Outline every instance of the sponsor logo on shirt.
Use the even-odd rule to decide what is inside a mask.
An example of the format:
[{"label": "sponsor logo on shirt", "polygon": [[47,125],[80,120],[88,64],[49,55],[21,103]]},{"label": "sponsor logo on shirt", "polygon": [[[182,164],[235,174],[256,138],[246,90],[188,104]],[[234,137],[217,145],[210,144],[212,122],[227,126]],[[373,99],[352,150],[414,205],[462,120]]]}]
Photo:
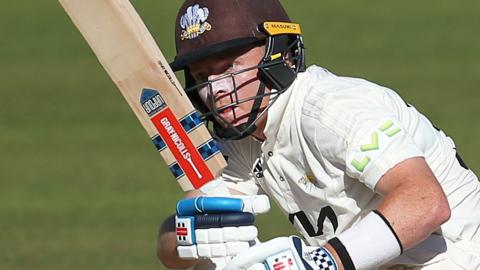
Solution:
[{"label": "sponsor logo on shirt", "polygon": [[393,138],[402,132],[400,125],[395,120],[391,119],[386,119],[380,122],[383,123],[375,126],[360,139],[361,143],[359,148],[354,148],[352,152],[352,157],[348,160],[350,160],[350,164],[357,172],[363,173],[371,162],[373,160],[380,155],[383,151],[389,145]]}]

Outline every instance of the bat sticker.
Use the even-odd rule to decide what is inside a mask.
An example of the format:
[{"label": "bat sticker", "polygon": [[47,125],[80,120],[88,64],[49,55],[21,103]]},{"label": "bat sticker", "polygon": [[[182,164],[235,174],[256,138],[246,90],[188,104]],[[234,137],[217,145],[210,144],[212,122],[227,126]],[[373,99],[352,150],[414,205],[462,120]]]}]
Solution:
[{"label": "bat sticker", "polygon": [[[182,126],[188,134],[194,130],[198,127],[202,125],[202,121],[198,112],[197,111],[193,111],[193,112],[181,119],[180,122]],[[153,143],[158,151],[162,151],[166,149],[166,145],[165,143],[159,135],[156,135],[151,138]]]},{"label": "bat sticker", "polygon": [[141,98],[141,102],[144,109],[147,114],[151,117],[165,107],[166,107],[166,105],[164,101],[157,91],[152,89],[144,88],[142,91]]},{"label": "bat sticker", "polygon": [[181,119],[180,122],[183,127],[187,133],[189,133],[198,127],[203,123],[199,114],[197,111],[193,111],[193,112]]},{"label": "bat sticker", "polygon": [[166,76],[169,80],[171,84],[175,87],[178,92],[180,96],[182,96],[184,95],[175,82],[175,81],[172,76],[161,61],[158,62],[158,63],[164,72]]},{"label": "bat sticker", "polygon": [[[197,149],[200,154],[205,161],[209,160],[212,157],[221,152],[219,148],[214,140],[211,140],[202,145]],[[170,170],[175,177],[177,179],[178,179],[184,176],[185,174],[180,167],[177,162],[172,163],[168,166]]]},{"label": "bat sticker", "polygon": [[[143,108],[150,118],[162,140],[172,153],[176,160],[176,164],[170,165],[170,169],[174,174],[176,178],[186,175],[192,184],[196,189],[214,178],[213,174],[208,167],[203,156],[208,157],[212,151],[211,149],[202,149],[206,146],[201,147],[202,154],[196,149],[179,120],[175,116],[170,108],[166,104],[156,89],[143,88],[140,100]],[[190,118],[187,116],[188,122],[191,131],[196,125],[197,120],[196,117]],[[162,145],[157,139],[154,143],[157,148]],[[213,152],[217,152],[215,148]],[[209,146],[208,142],[206,145]]]}]

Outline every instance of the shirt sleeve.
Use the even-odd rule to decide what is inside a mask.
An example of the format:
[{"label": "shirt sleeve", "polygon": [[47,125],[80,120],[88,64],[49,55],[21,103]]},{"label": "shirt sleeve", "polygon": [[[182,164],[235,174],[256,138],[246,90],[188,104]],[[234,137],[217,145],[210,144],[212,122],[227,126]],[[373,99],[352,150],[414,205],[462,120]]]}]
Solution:
[{"label": "shirt sleeve", "polygon": [[259,186],[256,182],[252,172],[254,164],[257,158],[259,158],[261,152],[260,143],[257,142],[250,138],[245,138],[247,139],[221,142],[219,145],[224,156],[227,161],[227,166],[220,177],[226,182],[228,187],[241,193],[247,195],[255,195],[263,193]]},{"label": "shirt sleeve", "polygon": [[412,138],[405,128],[398,119],[393,116],[379,116],[371,115],[371,117],[364,119],[364,124],[356,127],[348,137],[350,143],[346,151],[346,172],[350,177],[357,178],[373,190],[380,179],[385,173],[399,163],[409,158],[416,157],[421,157],[424,155],[415,144]]},{"label": "shirt sleeve", "polygon": [[400,119],[394,109],[388,108],[384,99],[385,93],[380,87],[372,86],[365,88],[353,88],[336,91],[323,95],[310,97],[306,103],[304,113],[304,128],[320,155],[338,168],[344,170],[346,175],[352,178],[357,179],[373,190],[380,179],[385,173],[399,163],[409,158],[424,156],[405,126],[407,119]]}]

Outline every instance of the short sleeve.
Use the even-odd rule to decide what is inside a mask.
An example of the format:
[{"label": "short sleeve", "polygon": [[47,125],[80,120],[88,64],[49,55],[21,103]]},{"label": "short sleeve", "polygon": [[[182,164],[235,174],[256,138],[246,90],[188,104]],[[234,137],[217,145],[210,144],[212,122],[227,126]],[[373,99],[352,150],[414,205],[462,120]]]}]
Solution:
[{"label": "short sleeve", "polygon": [[373,190],[380,179],[387,171],[406,159],[414,157],[424,157],[423,153],[415,143],[405,126],[407,119],[400,120],[395,111],[387,106],[383,99],[385,92],[382,88],[375,85],[366,83],[360,87],[351,87],[319,95],[314,95],[305,102],[304,117],[302,126],[307,138],[319,153],[321,157],[326,159],[332,164],[343,171],[350,177],[358,180]]},{"label": "short sleeve", "polygon": [[398,120],[393,117],[384,117],[372,115],[370,119],[365,119],[363,125],[357,127],[349,137],[350,142],[346,151],[346,172],[350,177],[358,179],[373,190],[380,179],[385,173],[399,163],[407,159],[414,157],[424,156],[404,126]]}]

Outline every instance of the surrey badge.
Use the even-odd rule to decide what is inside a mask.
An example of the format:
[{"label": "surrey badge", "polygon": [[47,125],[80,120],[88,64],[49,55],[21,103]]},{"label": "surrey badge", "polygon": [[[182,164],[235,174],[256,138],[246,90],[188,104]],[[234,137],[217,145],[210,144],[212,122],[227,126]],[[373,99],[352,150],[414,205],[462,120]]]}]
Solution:
[{"label": "surrey badge", "polygon": [[193,6],[188,7],[185,14],[181,17],[180,21],[180,25],[182,28],[181,39],[183,40],[188,39],[192,39],[196,38],[200,35],[207,31],[210,31],[212,27],[207,21],[209,15],[209,11],[207,7],[201,8],[197,3]]}]

